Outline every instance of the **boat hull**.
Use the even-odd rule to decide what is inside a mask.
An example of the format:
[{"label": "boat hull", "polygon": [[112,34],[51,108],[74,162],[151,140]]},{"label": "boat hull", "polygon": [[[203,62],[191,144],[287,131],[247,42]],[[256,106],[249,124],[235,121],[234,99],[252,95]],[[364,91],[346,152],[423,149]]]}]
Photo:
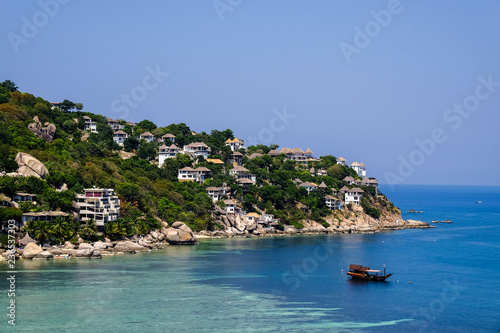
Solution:
[{"label": "boat hull", "polygon": [[377,275],[363,274],[351,272],[348,272],[347,275],[351,277],[351,279],[359,280],[374,281],[384,281],[392,275],[392,273],[384,275]]}]

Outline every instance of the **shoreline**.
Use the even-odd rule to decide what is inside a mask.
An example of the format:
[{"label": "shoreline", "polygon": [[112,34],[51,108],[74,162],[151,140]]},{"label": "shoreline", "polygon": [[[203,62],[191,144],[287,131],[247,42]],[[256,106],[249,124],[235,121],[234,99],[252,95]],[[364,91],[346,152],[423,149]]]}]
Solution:
[{"label": "shoreline", "polygon": [[[161,237],[161,231],[154,231],[139,240],[136,236],[129,239],[114,241],[100,241],[87,243],[83,242],[77,247],[68,242],[62,245],[49,247],[41,247],[32,242],[28,244],[22,249],[17,247],[15,253],[16,260],[44,260],[67,259],[99,259],[110,256],[130,254],[134,254],[140,252],[150,252],[154,250],[162,249],[167,246],[184,245],[194,245],[198,244],[198,239],[259,238],[292,237],[330,235],[361,234],[373,234],[387,231],[411,229],[431,229],[437,227],[424,222],[413,220],[406,220],[402,225],[379,226],[376,228],[325,228],[321,229],[317,228],[313,229],[306,228],[302,229],[287,228],[285,231],[278,230],[271,232],[264,232],[250,233],[247,231],[236,233],[219,230],[215,231],[202,231],[191,234],[195,237],[194,242],[184,243],[170,243]],[[0,262],[8,262],[7,258],[11,252],[5,249],[0,257]]]}]

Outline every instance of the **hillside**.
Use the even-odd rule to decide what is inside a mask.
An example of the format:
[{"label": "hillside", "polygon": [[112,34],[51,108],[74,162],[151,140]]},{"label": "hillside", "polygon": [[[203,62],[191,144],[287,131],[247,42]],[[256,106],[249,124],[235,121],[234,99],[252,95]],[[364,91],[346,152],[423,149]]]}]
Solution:
[{"label": "hillside", "polygon": [[[83,104],[66,101],[55,105],[39,97],[17,91],[17,87],[11,81],[5,81],[0,88],[0,170],[6,173],[15,172],[19,166],[15,159],[18,153],[26,153],[41,161],[49,173],[45,178],[0,176],[0,193],[9,198],[19,192],[36,194],[36,202],[23,202],[16,208],[1,208],[1,217],[4,230],[6,221],[11,218],[20,219],[23,212],[59,211],[68,213],[71,217],[56,220],[56,224],[66,223],[64,232],[55,233],[50,225],[29,224],[25,229],[40,234],[40,229],[49,228],[43,239],[61,242],[76,237],[77,233],[88,239],[103,238],[90,221],[83,223],[72,218],[75,214],[74,202],[77,194],[88,188],[114,189],[120,200],[120,217],[107,223],[104,232],[107,237],[116,239],[149,232],[161,227],[161,221],[169,222],[183,221],[195,231],[226,231],[231,227],[218,218],[217,211],[227,211],[225,201],[231,199],[242,216],[270,216],[269,230],[285,230],[287,225],[299,230],[314,224],[332,232],[353,230],[347,226],[353,223],[357,225],[365,223],[374,230],[388,223],[402,222],[400,211],[382,194],[377,192],[377,186],[364,180],[351,167],[337,163],[337,159],[331,155],[299,161],[290,159],[291,154],[276,152],[277,145],[242,148],[232,151],[229,143],[236,137],[230,129],[195,133],[184,123],[159,127],[147,119],[135,124],[119,120],[116,124],[127,137],[121,146],[114,138],[117,131],[110,126],[110,119],[95,113],[83,111]],[[158,158],[158,150],[167,149],[174,141],[177,148],[207,146],[208,156],[196,155],[195,151],[164,159],[160,168]],[[344,194],[339,192],[342,188],[363,191],[360,206],[351,203],[340,209],[332,210],[327,207],[327,198],[331,198],[330,202],[343,205]],[[195,170],[207,170],[201,181],[178,181],[179,170]],[[217,204],[207,194],[207,188],[224,190]],[[96,134],[85,128],[90,118],[95,124]],[[151,143],[139,136],[153,136]],[[344,180],[352,176],[352,184]]]}]

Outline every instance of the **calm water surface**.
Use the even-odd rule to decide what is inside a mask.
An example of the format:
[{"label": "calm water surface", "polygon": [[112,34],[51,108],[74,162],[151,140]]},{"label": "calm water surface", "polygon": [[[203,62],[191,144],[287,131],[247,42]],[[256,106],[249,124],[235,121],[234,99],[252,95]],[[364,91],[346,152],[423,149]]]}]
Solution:
[{"label": "calm water surface", "polygon": [[[343,235],[247,239],[204,240],[197,246],[167,247],[156,252],[91,260],[21,261],[17,263],[16,308],[16,327],[7,326],[6,309],[0,327],[0,332],[14,331],[61,332],[128,332],[132,331],[159,332],[377,332],[382,330],[388,332],[500,332],[500,223],[500,187],[397,186],[395,190],[383,188],[384,193],[404,212],[411,208],[424,211],[423,214],[404,214],[403,218],[413,218],[425,221],[451,219],[453,224],[438,224],[436,229],[392,231],[371,235]],[[350,262],[378,268],[385,266],[394,274],[386,283],[370,283],[350,281],[345,274]],[[4,278],[0,281],[2,309],[7,307],[7,283]],[[1,276],[6,276],[7,265],[0,263]]]}]

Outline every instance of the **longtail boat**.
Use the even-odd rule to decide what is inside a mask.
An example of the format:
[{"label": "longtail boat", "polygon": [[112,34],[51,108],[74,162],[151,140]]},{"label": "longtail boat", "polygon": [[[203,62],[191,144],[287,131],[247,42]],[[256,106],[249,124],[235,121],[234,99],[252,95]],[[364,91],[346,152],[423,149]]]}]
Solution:
[{"label": "longtail boat", "polygon": [[386,274],[385,264],[384,266],[383,275],[380,274],[381,270],[371,270],[370,267],[365,267],[361,265],[349,264],[347,275],[354,279],[366,280],[371,281],[384,281],[392,275],[392,273]]}]

